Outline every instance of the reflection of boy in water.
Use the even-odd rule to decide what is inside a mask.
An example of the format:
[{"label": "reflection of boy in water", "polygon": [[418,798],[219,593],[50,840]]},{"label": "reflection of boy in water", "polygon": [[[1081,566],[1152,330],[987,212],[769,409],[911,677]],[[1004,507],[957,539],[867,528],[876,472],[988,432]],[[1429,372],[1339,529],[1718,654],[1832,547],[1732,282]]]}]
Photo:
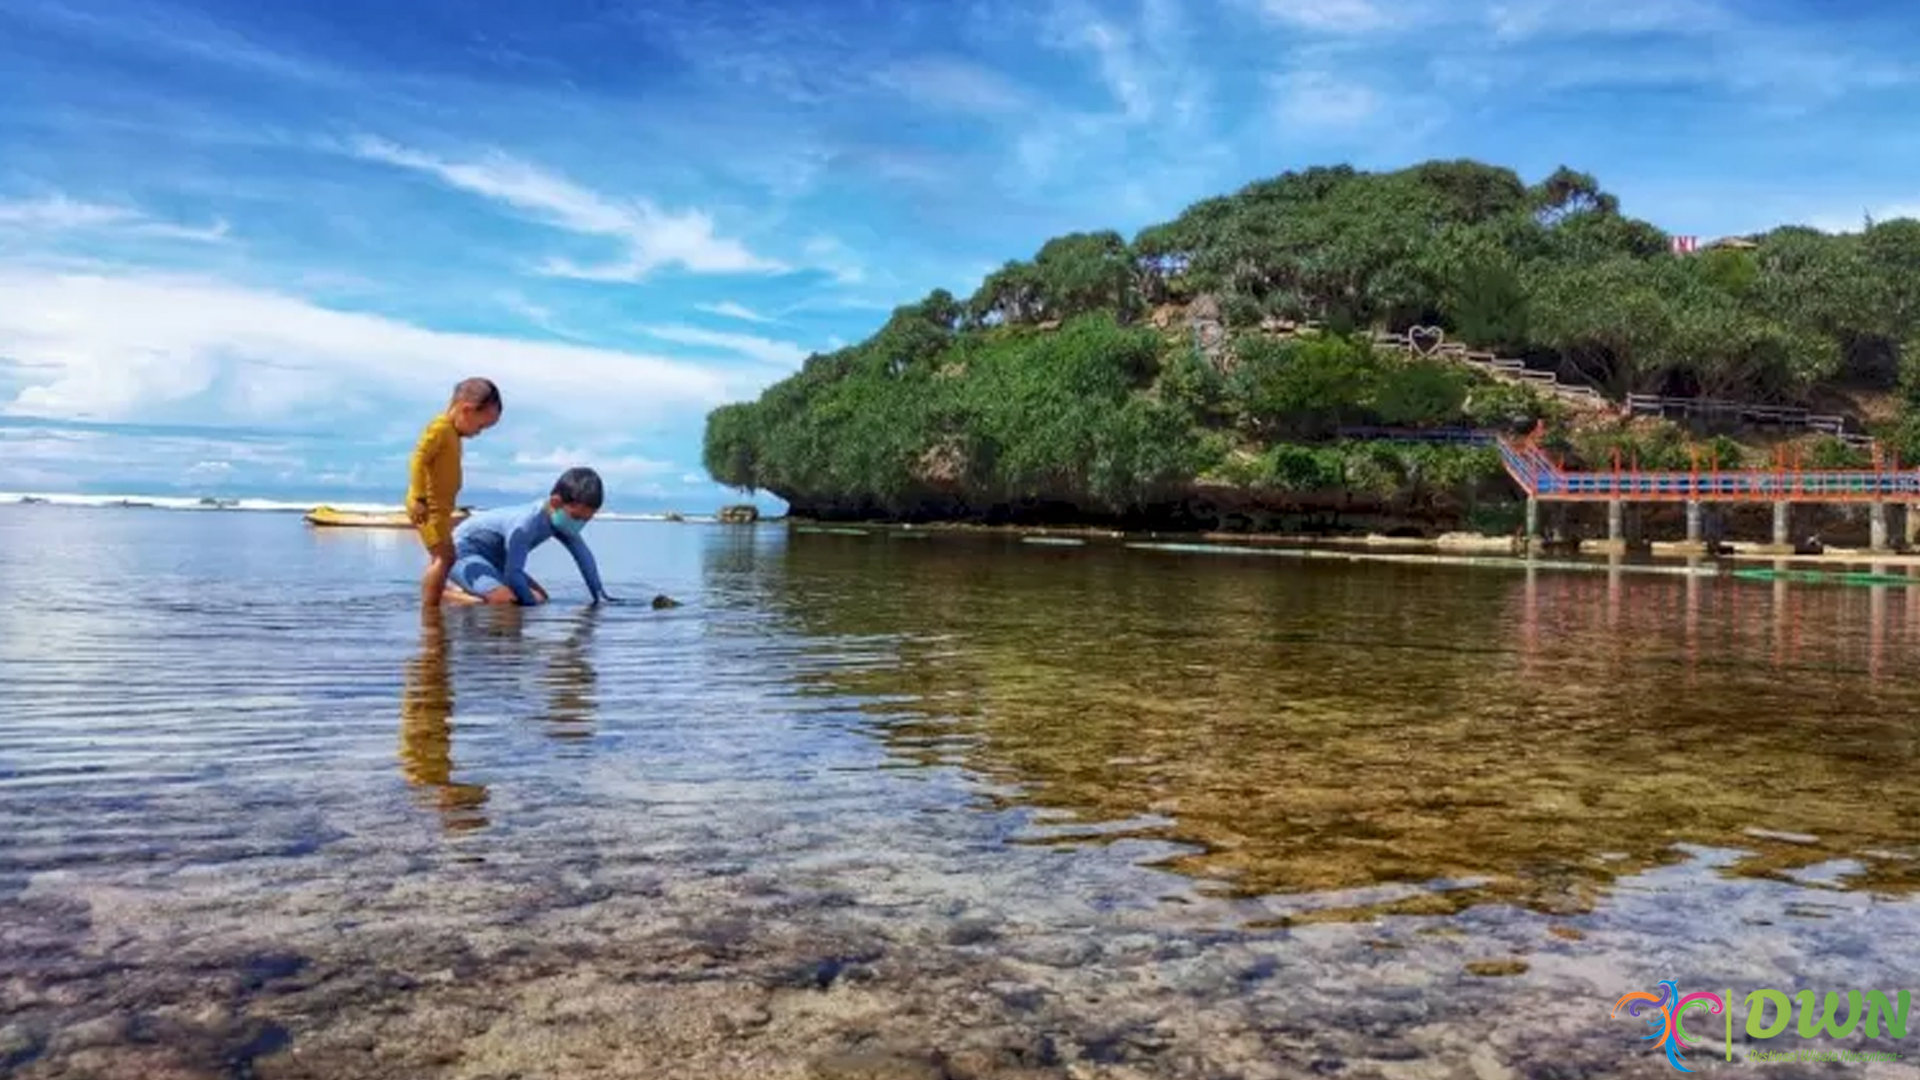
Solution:
[{"label": "reflection of boy in water", "polygon": [[589,607],[580,610],[574,629],[557,646],[551,661],[540,679],[541,688],[548,693],[547,719],[549,723],[545,733],[552,738],[562,740],[585,740],[591,738],[597,703],[595,692],[597,675],[590,658],[589,644],[602,608]]},{"label": "reflection of boy in water", "polygon": [[401,706],[401,742],[399,754],[404,777],[415,787],[434,789],[445,829],[463,831],[484,827],[488,822],[481,810],[489,798],[486,786],[452,782],[451,719],[454,703],[444,629],[438,609],[430,609],[424,620],[420,652],[406,664]]}]

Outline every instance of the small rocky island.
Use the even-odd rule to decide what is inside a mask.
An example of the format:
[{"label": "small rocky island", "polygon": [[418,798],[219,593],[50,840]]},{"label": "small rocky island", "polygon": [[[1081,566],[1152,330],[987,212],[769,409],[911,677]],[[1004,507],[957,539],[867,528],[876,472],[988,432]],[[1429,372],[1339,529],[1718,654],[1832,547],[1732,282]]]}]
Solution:
[{"label": "small rocky island", "polygon": [[1591,176],[1564,168],[1531,185],[1507,169],[1471,161],[1433,161],[1394,173],[1367,173],[1343,166],[1289,173],[1204,202],[1127,240],[1114,231],[1063,235],[993,273],[964,301],[942,290],[900,308],[865,342],[820,355],[752,402],[722,406],[707,418],[704,464],[717,482],[786,499],[795,518],[1254,532],[1514,533],[1523,508],[1486,435],[1545,426],[1547,445],[1573,468],[1767,465],[1783,455],[1812,468],[1920,460],[1920,222],[1903,218],[1836,235],[1794,225],[1690,248],[1631,216]]}]

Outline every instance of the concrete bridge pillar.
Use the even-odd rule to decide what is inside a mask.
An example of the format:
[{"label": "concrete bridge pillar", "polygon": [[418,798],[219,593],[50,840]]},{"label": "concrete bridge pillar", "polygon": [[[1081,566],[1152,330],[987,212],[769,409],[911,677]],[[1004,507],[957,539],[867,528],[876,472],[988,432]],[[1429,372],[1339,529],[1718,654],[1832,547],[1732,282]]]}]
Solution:
[{"label": "concrete bridge pillar", "polygon": [[1791,532],[1792,504],[1784,499],[1772,503],[1773,513],[1771,543],[1760,547],[1760,553],[1776,555],[1791,555],[1795,550]]},{"label": "concrete bridge pillar", "polygon": [[1877,552],[1888,551],[1888,523],[1887,504],[1883,502],[1870,503],[1870,531],[1869,550]]},{"label": "concrete bridge pillar", "polygon": [[[1631,506],[1624,500],[1615,499],[1608,502],[1608,531],[1606,540],[1592,544],[1591,548],[1605,554],[1619,556],[1642,546],[1638,517]],[[1583,550],[1587,550],[1590,546],[1582,544]]]},{"label": "concrete bridge pillar", "polygon": [[1708,534],[1708,506],[1699,500],[1689,500],[1686,504],[1686,539],[1684,543],[1676,546],[1678,553],[1694,556],[1705,555],[1710,549]]},{"label": "concrete bridge pillar", "polygon": [[1526,503],[1525,518],[1525,538],[1530,542],[1540,537],[1539,506],[1537,498],[1529,496]]}]

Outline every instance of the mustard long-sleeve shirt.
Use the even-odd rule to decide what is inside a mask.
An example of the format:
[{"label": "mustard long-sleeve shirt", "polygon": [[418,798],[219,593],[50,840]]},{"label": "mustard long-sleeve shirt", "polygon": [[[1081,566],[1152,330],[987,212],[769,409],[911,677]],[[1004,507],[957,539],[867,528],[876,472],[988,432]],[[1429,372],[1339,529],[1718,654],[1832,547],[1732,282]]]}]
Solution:
[{"label": "mustard long-sleeve shirt", "polygon": [[432,512],[449,515],[455,508],[456,500],[463,482],[462,463],[462,441],[448,416],[441,414],[426,425],[412,455],[407,501],[409,505],[424,499]]}]

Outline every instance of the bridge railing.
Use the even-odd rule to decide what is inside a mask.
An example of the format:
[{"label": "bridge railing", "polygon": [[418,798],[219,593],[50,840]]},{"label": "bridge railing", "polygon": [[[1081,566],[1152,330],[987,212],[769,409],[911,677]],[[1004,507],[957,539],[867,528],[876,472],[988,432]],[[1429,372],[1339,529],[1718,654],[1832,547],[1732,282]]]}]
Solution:
[{"label": "bridge railing", "polygon": [[1771,473],[1757,471],[1730,473],[1641,472],[1603,473],[1555,473],[1542,478],[1534,494],[1543,497],[1562,496],[1604,498],[1677,498],[1732,501],[1789,499],[1849,501],[1849,497],[1880,497],[1910,501],[1920,497],[1920,471],[1878,472],[1860,470]]},{"label": "bridge railing", "polygon": [[[1523,361],[1469,348],[1462,343],[1445,340],[1443,331],[1436,327],[1414,327],[1405,332],[1373,331],[1370,338],[1376,346],[1396,348],[1416,356],[1450,360],[1476,367],[1496,377],[1528,383],[1565,400],[1590,407],[1611,405],[1595,387],[1562,383],[1555,373],[1528,368]],[[1877,443],[1872,436],[1849,429],[1847,418],[1833,414],[1818,414],[1804,408],[1754,404],[1715,398],[1686,398],[1630,393],[1621,408],[1626,415],[1667,415],[1677,412],[1684,416],[1729,417],[1751,424],[1799,427],[1827,434],[1853,446],[1870,447]],[[1268,319],[1261,324],[1264,331],[1285,336],[1319,333],[1324,329],[1318,322]],[[1214,327],[1223,340],[1224,331]]]},{"label": "bridge railing", "polygon": [[1529,496],[1548,499],[1629,499],[1645,501],[1778,501],[1827,502],[1888,501],[1920,502],[1920,469],[1885,468],[1809,470],[1782,466],[1771,469],[1731,470],[1726,469],[1573,471],[1564,469],[1545,454],[1538,444],[1540,431],[1521,438],[1502,437],[1497,440],[1504,468]]},{"label": "bridge railing", "polygon": [[1676,412],[1686,417],[1731,418],[1741,422],[1761,425],[1801,427],[1831,435],[1853,445],[1872,445],[1872,436],[1848,430],[1847,418],[1838,415],[1814,413],[1806,408],[1751,404],[1723,399],[1666,397],[1657,395],[1628,394],[1624,408],[1629,415],[1656,415],[1664,417]]},{"label": "bridge railing", "polygon": [[1490,431],[1462,427],[1408,428],[1372,425],[1340,426],[1336,432],[1337,437],[1347,439],[1474,445],[1486,445],[1495,442],[1496,436]]},{"label": "bridge railing", "polygon": [[1473,350],[1461,343],[1446,341],[1437,328],[1417,327],[1403,333],[1376,331],[1372,334],[1373,344],[1398,348],[1417,356],[1446,359],[1480,368],[1493,375],[1527,382],[1557,396],[1589,405],[1602,405],[1606,403],[1604,396],[1591,386],[1564,384],[1555,373],[1528,368],[1523,361],[1500,357],[1490,352]]},{"label": "bridge railing", "polygon": [[1551,483],[1552,477],[1560,471],[1538,448],[1523,440],[1514,440],[1502,437],[1497,442],[1503,465],[1514,480],[1530,495],[1537,494],[1543,486]]}]

